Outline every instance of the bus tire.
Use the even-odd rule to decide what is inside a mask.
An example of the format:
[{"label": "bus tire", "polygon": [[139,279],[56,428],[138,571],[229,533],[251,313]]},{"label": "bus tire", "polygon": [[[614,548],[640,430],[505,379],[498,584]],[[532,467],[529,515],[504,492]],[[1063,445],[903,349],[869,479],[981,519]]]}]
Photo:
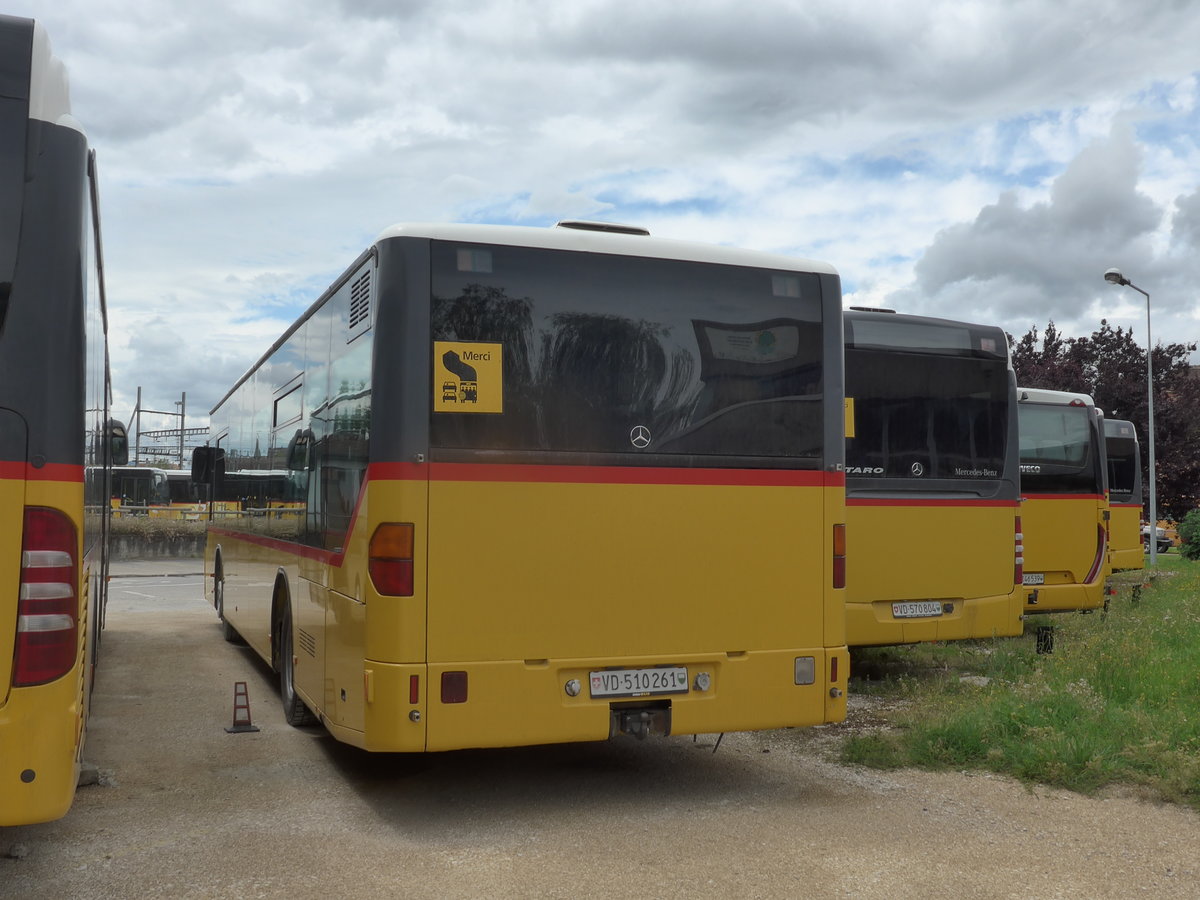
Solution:
[{"label": "bus tire", "polygon": [[241,643],[240,635],[227,620],[224,615],[224,583],[222,570],[218,569],[214,582],[214,604],[220,622],[223,639],[231,643]]},{"label": "bus tire", "polygon": [[280,625],[279,661],[280,693],[285,719],[291,726],[301,726],[314,724],[316,719],[295,691],[294,678],[293,643],[292,625],[290,612],[285,608]]}]

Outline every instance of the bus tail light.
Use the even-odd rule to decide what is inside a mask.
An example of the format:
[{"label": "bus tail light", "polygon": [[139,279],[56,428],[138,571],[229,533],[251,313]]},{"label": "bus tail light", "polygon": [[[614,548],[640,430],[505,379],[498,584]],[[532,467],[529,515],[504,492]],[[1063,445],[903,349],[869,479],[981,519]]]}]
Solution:
[{"label": "bus tail light", "polygon": [[61,677],[72,669],[78,656],[77,537],[75,526],[65,514],[57,510],[38,507],[26,507],[24,514],[16,641],[12,682],[14,686],[29,686],[47,683]]},{"label": "bus tail light", "polygon": [[386,596],[412,596],[414,592],[414,563],[413,559],[414,527],[411,523],[383,523],[376,529],[369,543],[369,572],[372,582],[379,593]]},{"label": "bus tail light", "polygon": [[1103,525],[1098,525],[1096,556],[1090,569],[1085,579],[1085,583],[1089,584],[1095,581],[1099,576],[1105,559],[1107,544],[1107,533]]},{"label": "bus tail light", "polygon": [[1021,518],[1018,514],[1015,519],[1014,562],[1014,585],[1023,585],[1023,536]]},{"label": "bus tail light", "polygon": [[846,547],[845,524],[834,524],[833,529],[833,588],[845,588],[846,580]]},{"label": "bus tail light", "polygon": [[464,671],[444,671],[441,676],[441,700],[443,704],[462,703],[467,702],[468,692],[468,673]]}]

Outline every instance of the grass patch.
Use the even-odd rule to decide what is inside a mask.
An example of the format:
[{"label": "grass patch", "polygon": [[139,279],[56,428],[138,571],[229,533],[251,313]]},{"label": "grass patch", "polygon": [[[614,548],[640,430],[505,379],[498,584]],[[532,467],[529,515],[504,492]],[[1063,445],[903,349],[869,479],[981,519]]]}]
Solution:
[{"label": "grass patch", "polygon": [[[1089,794],[1114,785],[1129,785],[1154,798],[1200,808],[1200,564],[1173,556],[1160,558],[1159,574],[1134,603],[1129,588],[1122,589],[1106,614],[1062,615],[1030,621],[1022,638],[857,650],[853,654],[850,691],[908,701],[885,715],[893,729],[848,737],[841,750],[845,761],[883,768],[982,769]],[[1038,655],[1033,630],[1036,623],[1055,626],[1054,652]]]}]

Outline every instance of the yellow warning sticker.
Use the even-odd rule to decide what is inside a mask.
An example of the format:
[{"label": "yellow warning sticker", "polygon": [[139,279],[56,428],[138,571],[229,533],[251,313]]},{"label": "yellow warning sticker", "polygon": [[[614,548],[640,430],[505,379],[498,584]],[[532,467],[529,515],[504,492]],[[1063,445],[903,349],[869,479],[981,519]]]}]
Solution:
[{"label": "yellow warning sticker", "polygon": [[434,341],[433,412],[483,413],[503,413],[502,345],[498,343],[458,342]]}]

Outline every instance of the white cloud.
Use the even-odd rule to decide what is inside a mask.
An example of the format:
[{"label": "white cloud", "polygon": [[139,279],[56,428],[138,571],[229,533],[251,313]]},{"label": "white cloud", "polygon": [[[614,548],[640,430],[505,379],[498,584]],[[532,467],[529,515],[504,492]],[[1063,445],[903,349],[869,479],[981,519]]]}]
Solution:
[{"label": "white cloud", "polygon": [[1200,45],[1200,20],[1172,2],[981,0],[886,3],[881,0],[700,0],[687,4],[633,4],[609,0],[457,0],[437,4],[383,0],[222,0],[191,6],[114,0],[14,0],[10,13],[40,17],[71,72],[76,115],[86,124],[100,155],[119,400],[129,404],[137,384],[167,393],[154,401],[161,409],[184,390],[206,409],[381,228],[401,220],[551,222],[563,218],[602,218],[646,225],[659,234],[782,251],[833,261],[855,301],[941,315],[978,314],[1019,332],[1048,318],[1086,334],[1107,309],[1134,325],[1139,295],[1118,299],[1099,274],[1117,264],[1151,293],[1165,332],[1187,336],[1196,330],[1195,254],[1200,226],[1196,45]]}]

